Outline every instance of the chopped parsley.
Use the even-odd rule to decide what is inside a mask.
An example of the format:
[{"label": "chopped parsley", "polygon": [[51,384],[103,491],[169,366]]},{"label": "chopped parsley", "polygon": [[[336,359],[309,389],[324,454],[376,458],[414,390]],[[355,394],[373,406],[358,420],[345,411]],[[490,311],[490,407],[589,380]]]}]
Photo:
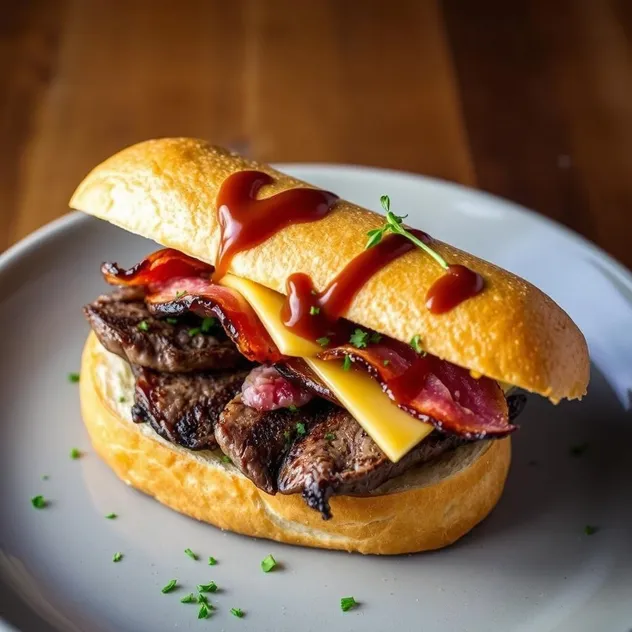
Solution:
[{"label": "chopped parsley", "polygon": [[123,558],[123,554],[120,552],[116,552],[113,556],[112,561],[116,563],[117,562],[118,562]]},{"label": "chopped parsley", "polygon": [[326,433],[324,437],[326,440],[331,441],[335,439],[336,438],[334,433]]},{"label": "chopped parsley", "polygon": [[320,313],[320,308],[315,306],[311,306],[310,309],[310,315],[316,315]]},{"label": "chopped parsley", "polygon": [[184,550],[184,553],[192,559],[196,561],[198,560],[198,556],[189,548],[188,548]]},{"label": "chopped parsley", "polygon": [[291,433],[289,430],[285,430],[287,431],[284,431],[283,435],[287,443],[289,443],[291,439]]},{"label": "chopped parsley", "polygon": [[370,335],[369,341],[372,343],[378,343],[382,340],[382,335],[377,332],[372,332]]},{"label": "chopped parsley", "polygon": [[385,367],[389,365],[390,364],[390,360],[384,360],[383,362],[383,366],[385,366]]},{"label": "chopped parsley", "polygon": [[193,593],[189,593],[189,594],[183,597],[180,601],[182,603],[197,603],[197,601],[198,601],[196,597]]},{"label": "chopped parsley", "polygon": [[67,377],[69,382],[72,383],[78,383],[80,380],[80,374],[75,372],[71,373],[69,373]]},{"label": "chopped parsley", "polygon": [[261,567],[264,573],[268,573],[274,569],[277,565],[277,563],[273,556],[270,554],[263,559],[261,563]]},{"label": "chopped parsley", "polygon": [[207,604],[201,602],[200,607],[198,613],[198,619],[205,619],[209,617],[210,613]]},{"label": "chopped parsley", "polygon": [[210,556],[208,560],[208,565],[209,565],[213,566],[217,564],[217,560],[214,557]]},{"label": "chopped parsley", "polygon": [[297,406],[292,404],[293,405],[289,405],[287,408],[289,411],[294,413],[298,411],[298,410]]},{"label": "chopped parsley", "polygon": [[226,454],[222,455],[221,460],[223,463],[232,464],[232,461]]},{"label": "chopped parsley", "polygon": [[124,403],[128,400],[127,399],[125,396],[121,395],[120,397],[119,395],[118,402],[120,403]]},{"label": "chopped parsley", "polygon": [[209,333],[212,328],[216,325],[216,319],[213,317],[205,317],[203,320],[200,328],[203,333]]},{"label": "chopped parsley", "polygon": [[139,330],[146,332],[149,330],[149,325],[147,321],[146,320],[142,320],[142,321],[138,323],[137,328]]},{"label": "chopped parsley", "polygon": [[38,495],[32,498],[31,499],[31,503],[33,507],[37,509],[41,509],[46,507],[48,503],[46,499],[42,495]]},{"label": "chopped parsley", "polygon": [[343,597],[340,601],[340,606],[342,611],[345,612],[357,606],[358,604],[354,598],[355,597]]},{"label": "chopped parsley", "polygon": [[197,598],[199,603],[203,603],[204,604],[212,609],[214,609],[209,602],[208,598],[202,593],[198,593],[198,594]]},{"label": "chopped parsley", "polygon": [[423,349],[421,346],[421,337],[418,333],[411,338],[410,345],[415,351],[419,354],[423,353]]},{"label": "chopped parsley", "polygon": [[570,453],[573,456],[580,456],[585,453],[589,446],[589,445],[586,441],[585,443],[579,444],[572,447],[571,446]]},{"label": "chopped parsley", "polygon": [[106,515],[105,518],[110,520],[115,519],[119,516],[115,513],[110,513]]},{"label": "chopped parsley", "polygon": [[172,579],[160,590],[164,594],[171,592],[176,586],[177,584],[177,579]]},{"label": "chopped parsley", "polygon": [[177,318],[169,317],[165,319],[167,323],[172,325],[176,325],[178,324],[178,320]]},{"label": "chopped parsley", "polygon": [[330,338],[325,336],[326,337],[321,337],[316,339],[316,341],[319,345],[323,347],[327,346],[330,342]]},{"label": "chopped parsley", "polygon": [[305,424],[301,422],[297,422],[296,427],[296,431],[299,436],[304,436],[307,432],[305,426]]},{"label": "chopped parsley", "polygon": [[585,535],[589,535],[587,536],[593,535],[598,532],[599,528],[597,526],[591,525],[587,525],[584,527],[584,531]]},{"label": "chopped parsley", "polygon": [[207,584],[201,584],[197,585],[197,589],[200,593],[204,592],[208,592],[213,593],[217,592],[218,588],[217,584],[213,581],[212,581]]},{"label": "chopped parsley", "polygon": [[245,614],[243,610],[239,608],[231,608],[230,612],[236,617],[241,618],[243,618]]},{"label": "chopped parsley", "polygon": [[366,348],[369,336],[368,332],[361,329],[357,328],[350,337],[350,343],[357,348]]},{"label": "chopped parsley", "polygon": [[177,299],[181,298],[187,294],[187,291],[183,290],[180,290],[176,292],[175,297]]},{"label": "chopped parsley", "polygon": [[201,333],[201,327],[195,327],[197,328],[192,328],[188,330],[188,335],[191,337],[193,337]]},{"label": "chopped parsley", "polygon": [[70,458],[75,460],[80,458],[81,457],[81,453],[79,449],[77,448],[72,448],[70,451]]},{"label": "chopped parsley", "polygon": [[343,363],[343,370],[345,371],[349,371],[351,367],[352,363],[352,361],[349,355],[345,355],[345,357]]}]

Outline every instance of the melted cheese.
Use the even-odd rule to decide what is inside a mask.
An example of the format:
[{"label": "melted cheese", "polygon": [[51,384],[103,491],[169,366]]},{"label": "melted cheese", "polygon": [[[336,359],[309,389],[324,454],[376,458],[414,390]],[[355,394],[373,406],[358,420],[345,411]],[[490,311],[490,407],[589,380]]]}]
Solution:
[{"label": "melted cheese", "polygon": [[431,425],[420,421],[398,408],[382,390],[380,385],[364,372],[354,370],[343,371],[342,362],[317,360],[314,356],[322,350],[320,346],[293,333],[284,326],[280,318],[280,313],[284,297],[280,294],[251,281],[226,274],[221,283],[240,292],[254,309],[277,346],[284,355],[302,357],[336,396],[341,403],[358,422],[392,462],[396,462],[433,430]]}]

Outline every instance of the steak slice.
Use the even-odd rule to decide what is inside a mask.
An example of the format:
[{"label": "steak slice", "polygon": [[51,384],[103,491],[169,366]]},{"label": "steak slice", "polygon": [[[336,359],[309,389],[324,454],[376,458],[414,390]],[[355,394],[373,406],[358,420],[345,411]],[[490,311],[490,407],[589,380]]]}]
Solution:
[{"label": "steak slice", "polygon": [[247,365],[248,361],[239,353],[238,349],[219,326],[214,326],[208,334],[201,331],[202,320],[192,314],[177,319],[161,320],[151,315],[143,300],[144,292],[141,288],[123,288],[108,295],[104,295],[84,308],[84,313],[102,345],[109,351],[118,355],[131,364],[169,373],[202,371],[230,368]]},{"label": "steak slice", "polygon": [[306,432],[309,425],[320,422],[321,416],[319,411],[322,407],[321,402],[316,401],[295,411],[286,408],[267,411],[259,411],[244,404],[242,396],[238,395],[227,405],[215,427],[215,437],[220,448],[231,460],[236,467],[258,487],[269,494],[275,494],[277,490],[277,473],[284,456],[298,432]]},{"label": "steak slice", "polygon": [[325,520],[331,517],[329,498],[333,495],[363,495],[375,489],[388,480],[401,474],[415,465],[428,461],[466,442],[466,440],[434,432],[396,463],[391,462],[388,458],[356,421],[346,410],[330,406],[320,423],[312,425],[308,434],[297,439],[290,448],[278,474],[278,489],[283,494],[301,493],[309,506],[319,511]]},{"label": "steak slice", "polygon": [[210,449],[215,448],[214,426],[220,414],[228,402],[240,391],[243,381],[248,374],[248,370],[231,371],[218,373],[175,374],[155,372],[141,367],[133,367],[136,377],[135,404],[132,409],[132,417],[137,423],[149,422],[154,430],[165,439],[193,450]]}]

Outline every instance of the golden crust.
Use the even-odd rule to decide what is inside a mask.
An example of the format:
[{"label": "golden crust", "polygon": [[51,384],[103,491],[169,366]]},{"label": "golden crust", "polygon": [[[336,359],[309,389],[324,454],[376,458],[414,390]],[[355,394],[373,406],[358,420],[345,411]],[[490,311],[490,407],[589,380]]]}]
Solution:
[{"label": "golden crust", "polygon": [[401,554],[440,548],[455,542],[489,514],[500,498],[510,463],[510,439],[478,443],[456,450],[428,466],[422,466],[385,484],[378,493],[368,497],[333,497],[331,503],[334,519],[324,522],[317,513],[307,507],[300,496],[268,495],[258,489],[232,466],[222,463],[217,452],[192,452],[164,441],[144,424],[133,424],[128,405],[118,403],[122,394],[129,403],[133,397],[133,377],[126,363],[103,348],[91,333],[83,351],[80,387],[82,415],[96,451],[122,480],[178,512],[238,533],[306,546],[359,552],[367,554]]},{"label": "golden crust", "polygon": [[[356,296],[347,313],[348,319],[405,342],[418,333],[427,352],[487,376],[554,399],[582,397],[589,379],[589,361],[585,338],[565,312],[543,293],[523,279],[439,241],[435,248],[451,263],[463,264],[480,273],[486,280],[485,291],[442,316],[429,313],[424,298],[427,290],[443,271],[420,251],[413,251],[395,261],[375,275]],[[207,262],[214,263],[220,238],[215,202],[220,185],[233,172],[255,168],[275,176],[275,183],[263,189],[263,197],[301,185],[300,181],[197,139],[154,139],[123,150],[95,168],[78,187],[69,205]],[[340,270],[364,249],[367,232],[383,224],[382,216],[341,200],[330,214],[319,222],[289,226],[261,245],[235,257],[229,271],[285,294],[285,279],[294,271],[311,275],[317,289],[322,289]]]}]

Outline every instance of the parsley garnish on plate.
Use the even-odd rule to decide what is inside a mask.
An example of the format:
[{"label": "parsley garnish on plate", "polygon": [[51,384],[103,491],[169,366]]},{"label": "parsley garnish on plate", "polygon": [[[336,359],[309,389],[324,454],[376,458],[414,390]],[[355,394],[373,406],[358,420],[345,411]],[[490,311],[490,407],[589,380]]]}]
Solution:
[{"label": "parsley garnish on plate", "polygon": [[80,380],[80,374],[75,372],[71,372],[73,373],[69,373],[67,377],[69,382],[72,383],[78,383]]},{"label": "parsley garnish on plate", "polygon": [[340,606],[342,611],[345,612],[357,606],[358,604],[354,598],[355,597],[343,597],[340,601]]},{"label": "parsley garnish on plate", "polygon": [[184,290],[180,290],[176,292],[175,297],[177,299],[184,297],[187,293],[188,292]]},{"label": "parsley garnish on plate", "polygon": [[296,427],[296,431],[299,436],[303,436],[307,433],[306,429],[305,424],[301,422],[297,422]]},{"label": "parsley garnish on plate", "polygon": [[137,328],[137,329],[141,331],[146,332],[149,330],[149,325],[147,321],[145,319],[138,323]]},{"label": "parsley garnish on plate", "polygon": [[352,363],[352,361],[349,355],[345,355],[345,357],[343,363],[343,370],[345,371],[349,371],[351,367]]},{"label": "parsley garnish on plate", "polygon": [[270,554],[263,559],[261,563],[261,567],[264,573],[268,573],[274,569],[277,565],[277,563],[273,556]]},{"label": "parsley garnish on plate", "polygon": [[294,413],[298,411],[298,409],[296,405],[295,405],[292,404],[287,407],[289,411]]},{"label": "parsley garnish on plate", "polygon": [[221,460],[223,463],[232,464],[232,461],[226,454],[222,455]]},{"label": "parsley garnish on plate", "polygon": [[585,535],[589,535],[587,536],[593,535],[598,532],[599,528],[599,527],[592,525],[587,525],[584,527],[584,531]]},{"label": "parsley garnish on plate", "polygon": [[385,366],[385,367],[389,365],[390,364],[390,360],[384,360],[383,362],[383,366]]},{"label": "parsley garnish on plate", "polygon": [[120,552],[116,552],[113,556],[112,561],[116,563],[117,562],[118,562],[123,558],[123,554]]},{"label": "parsley garnish on plate", "polygon": [[74,460],[79,459],[81,456],[81,451],[77,448],[72,448],[70,451],[70,458]]},{"label": "parsley garnish on plate", "polygon": [[206,603],[201,603],[198,612],[198,619],[205,619],[209,617],[210,616],[210,612]]},{"label": "parsley garnish on plate", "polygon": [[125,403],[127,402],[127,398],[125,396],[121,395],[120,397],[119,395],[118,402],[121,403]]},{"label": "parsley garnish on plate", "polygon": [[217,564],[217,560],[213,557],[211,555],[208,560],[208,565],[210,565],[212,566]]},{"label": "parsley garnish on plate", "polygon": [[105,518],[110,520],[115,519],[119,516],[115,513],[110,513],[106,515]]},{"label": "parsley garnish on plate", "polygon": [[421,337],[418,333],[411,338],[410,345],[418,354],[422,354],[424,352],[422,347],[421,344]]},{"label": "parsley garnish on plate", "polygon": [[32,498],[31,499],[31,503],[33,507],[37,509],[41,509],[46,507],[48,503],[46,499],[45,499],[43,495],[38,495]]},{"label": "parsley garnish on plate", "polygon": [[42,475],[41,478],[44,481],[49,480],[49,475],[45,474],[46,475]]},{"label": "parsley garnish on plate", "polygon": [[372,343],[378,343],[382,340],[382,335],[377,332],[372,332],[368,340]]},{"label": "parsley garnish on plate", "polygon": [[164,595],[165,594],[170,592],[176,587],[178,579],[171,579],[161,590],[161,591]]},{"label": "parsley garnish on plate", "polygon": [[213,593],[217,592],[218,588],[217,584],[213,581],[212,581],[207,584],[201,584],[197,585],[197,589],[199,593],[208,592]]},{"label": "parsley garnish on plate", "polygon": [[323,347],[327,346],[330,342],[330,338],[325,336],[326,337],[321,337],[316,339],[316,342],[322,347]]},{"label": "parsley garnish on plate", "polygon": [[192,559],[196,561],[198,560],[198,556],[189,548],[188,548],[184,550],[184,553]]},{"label": "parsley garnish on plate", "polygon": [[178,324],[178,320],[177,318],[169,317],[165,319],[168,324],[172,325],[176,325]]},{"label": "parsley garnish on plate", "polygon": [[329,441],[331,441],[335,439],[336,438],[334,433],[329,432],[324,435],[324,438]]},{"label": "parsley garnish on plate", "polygon": [[310,315],[316,315],[320,313],[320,308],[315,306],[311,306],[310,309]]},{"label": "parsley garnish on plate", "polygon": [[197,600],[198,601],[196,597],[193,593],[189,593],[189,594],[183,597],[180,601],[182,603],[197,603]]},{"label": "parsley garnish on plate", "polygon": [[188,330],[188,335],[191,337],[193,337],[201,333],[201,327],[195,327],[197,328],[192,328]]},{"label": "parsley garnish on plate", "polygon": [[357,328],[350,337],[350,343],[357,348],[366,348],[369,336],[368,332],[361,329]]},{"label": "parsley garnish on plate", "polygon": [[231,608],[230,612],[236,617],[241,618],[243,618],[245,614],[243,610],[239,608],[234,608]]}]

